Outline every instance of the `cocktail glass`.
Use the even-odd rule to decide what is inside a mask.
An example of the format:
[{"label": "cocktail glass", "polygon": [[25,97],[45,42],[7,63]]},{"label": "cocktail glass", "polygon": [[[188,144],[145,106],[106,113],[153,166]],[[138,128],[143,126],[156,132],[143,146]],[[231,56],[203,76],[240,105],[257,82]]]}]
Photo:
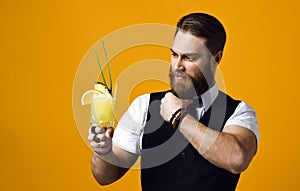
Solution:
[{"label": "cocktail glass", "polygon": [[115,98],[110,95],[107,95],[101,94],[99,95],[93,95],[91,102],[91,124],[95,124],[102,127],[111,127],[114,125],[115,113],[116,98]]}]

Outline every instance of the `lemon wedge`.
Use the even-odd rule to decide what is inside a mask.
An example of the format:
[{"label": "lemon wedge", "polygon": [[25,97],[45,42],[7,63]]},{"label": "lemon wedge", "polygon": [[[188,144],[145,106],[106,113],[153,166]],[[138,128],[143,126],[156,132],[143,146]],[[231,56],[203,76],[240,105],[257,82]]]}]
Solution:
[{"label": "lemon wedge", "polygon": [[84,93],[81,98],[81,103],[82,105],[86,105],[91,103],[93,95],[94,96],[103,94],[99,91],[97,90],[89,90],[85,92]]}]

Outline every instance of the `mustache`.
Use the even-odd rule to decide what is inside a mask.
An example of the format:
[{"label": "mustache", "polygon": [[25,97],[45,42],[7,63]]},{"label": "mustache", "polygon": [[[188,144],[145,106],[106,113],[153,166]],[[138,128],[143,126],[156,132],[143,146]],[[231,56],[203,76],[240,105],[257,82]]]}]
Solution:
[{"label": "mustache", "polygon": [[172,71],[171,73],[173,77],[176,76],[182,77],[186,77],[191,79],[191,76],[185,73],[184,71],[180,70],[174,70],[176,71]]}]

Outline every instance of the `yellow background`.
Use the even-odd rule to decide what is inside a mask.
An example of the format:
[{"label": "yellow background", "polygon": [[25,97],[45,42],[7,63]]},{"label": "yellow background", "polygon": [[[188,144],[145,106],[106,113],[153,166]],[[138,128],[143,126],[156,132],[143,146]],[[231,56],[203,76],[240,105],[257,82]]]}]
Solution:
[{"label": "yellow background", "polygon": [[[202,11],[213,14],[221,20],[228,32],[228,40],[220,67],[226,84],[226,90],[233,97],[244,100],[256,109],[260,126],[261,138],[257,155],[246,172],[242,174],[237,190],[243,191],[264,190],[299,190],[298,175],[300,170],[299,159],[299,142],[300,124],[298,118],[300,106],[297,75],[300,67],[299,58],[299,0],[274,1],[268,0],[264,1],[254,0],[250,1],[184,0],[153,0],[123,1],[119,0],[103,1],[99,0],[95,1],[32,1],[16,1],[0,0],[0,6],[1,78],[0,157],[0,191],[41,190],[45,191],[62,190],[78,191],[107,190],[111,191],[130,190],[140,190],[138,170],[132,170],[120,181],[108,187],[99,187],[90,172],[90,164],[91,151],[79,134],[73,117],[72,104],[72,91],[74,76],[82,58],[93,44],[107,34],[126,26],[143,23],[159,23],[175,25],[178,19],[185,14],[196,11]],[[148,89],[138,86],[132,97]],[[136,54],[136,60],[143,59],[143,54]],[[158,59],[164,59],[169,56],[158,54]],[[156,57],[154,50],[152,55],[148,52],[152,59]],[[154,86],[149,90],[156,90]]]}]

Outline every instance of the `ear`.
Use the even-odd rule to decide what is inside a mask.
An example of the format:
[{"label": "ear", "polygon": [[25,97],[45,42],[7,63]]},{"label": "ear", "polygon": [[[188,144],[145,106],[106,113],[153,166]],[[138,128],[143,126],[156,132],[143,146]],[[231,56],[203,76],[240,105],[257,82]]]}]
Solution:
[{"label": "ear", "polygon": [[218,65],[221,60],[223,53],[223,51],[221,50],[219,51],[213,56],[216,63],[216,65],[217,63]]},{"label": "ear", "polygon": [[211,62],[211,69],[214,73],[215,72],[217,67],[221,60],[223,53],[223,51],[221,50],[219,51],[215,54],[213,56]]}]

